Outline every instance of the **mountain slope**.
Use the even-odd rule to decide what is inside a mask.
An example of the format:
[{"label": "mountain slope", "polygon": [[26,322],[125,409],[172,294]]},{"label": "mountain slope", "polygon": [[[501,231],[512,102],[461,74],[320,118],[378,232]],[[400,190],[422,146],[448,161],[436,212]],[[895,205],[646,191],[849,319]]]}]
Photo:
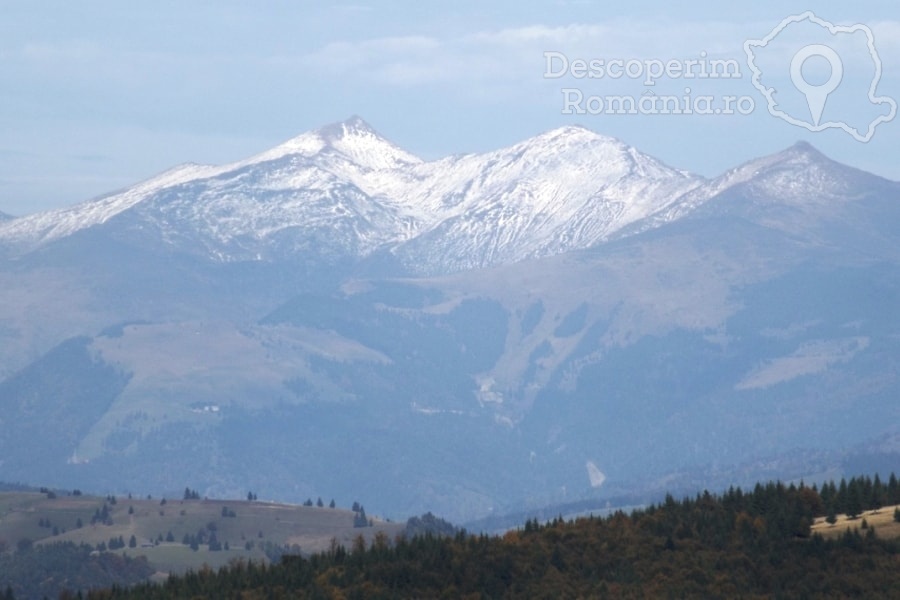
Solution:
[{"label": "mountain slope", "polygon": [[[670,168],[620,142],[577,127],[563,127],[499,151],[425,163],[382,138],[358,117],[300,136],[249,159],[221,167],[183,165],[125,191],[59,211],[34,215],[0,226],[0,242],[20,255],[94,227],[105,228],[111,236],[126,240],[147,240],[148,244],[219,261],[276,260],[313,253],[323,258],[355,260],[378,252],[392,256],[412,271],[437,273],[511,262],[594,245],[629,223],[659,212],[703,180]],[[434,252],[435,240],[439,240],[443,250]]]},{"label": "mountain slope", "polygon": [[438,273],[514,262],[527,258],[550,255],[596,244],[629,223],[663,210],[680,196],[701,183],[702,179],[673,169],[619,141],[579,127],[564,127],[496,152],[455,158],[420,166],[413,171],[418,182],[410,190],[397,192],[418,200],[427,212],[442,216],[416,236],[392,249],[392,253],[418,272]]},{"label": "mountain slope", "polygon": [[[557,130],[497,152],[422,162],[398,150],[357,120],[305,134],[268,153],[225,167],[186,167],[163,182],[51,215],[30,217],[0,225],[5,242],[13,230],[33,234],[14,260],[0,261],[0,405],[28,430],[4,455],[0,478],[145,493],[195,484],[224,497],[256,489],[289,501],[325,495],[355,497],[363,488],[376,510],[395,515],[435,510],[459,521],[553,503],[611,498],[679,485],[686,489],[758,479],[839,475],[845,450],[889,437],[898,420],[900,304],[900,184],[842,166],[803,145],[748,163],[708,182],[671,169],[618,142],[576,127]],[[45,427],[30,407],[65,415],[90,399],[73,430],[54,417]]]},{"label": "mountain slope", "polygon": [[30,216],[0,227],[0,240],[21,254],[94,227],[104,227],[122,239],[150,237],[153,244],[163,243],[177,252],[193,253],[216,260],[258,260],[265,245],[289,232],[284,246],[299,251],[321,244],[354,254],[365,253],[371,245],[394,239],[407,227],[390,200],[374,201],[353,183],[373,170],[419,162],[375,134],[359,119],[352,120],[302,135],[250,159],[220,167],[183,165],[122,192],[65,209]]},{"label": "mountain slope", "polygon": [[804,238],[811,243],[829,236],[844,240],[851,231],[864,235],[866,244],[872,244],[871,234],[876,233],[883,250],[895,246],[895,236],[890,227],[900,215],[900,207],[896,201],[899,184],[833,161],[803,141],[781,152],[750,161],[691,190],[662,211],[621,230],[617,235],[622,237],[685,217],[700,218],[729,215]]}]

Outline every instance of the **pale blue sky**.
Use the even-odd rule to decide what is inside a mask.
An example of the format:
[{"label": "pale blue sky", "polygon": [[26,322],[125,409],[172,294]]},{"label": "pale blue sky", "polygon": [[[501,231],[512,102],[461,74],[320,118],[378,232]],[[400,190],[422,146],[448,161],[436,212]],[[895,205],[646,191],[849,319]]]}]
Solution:
[{"label": "pale blue sky", "polygon": [[[753,157],[776,152],[802,138],[839,161],[900,180],[900,117],[879,126],[870,142],[862,144],[838,128],[814,133],[769,115],[763,95],[753,87],[743,48],[744,40],[763,38],[787,16],[809,10],[837,25],[868,24],[884,67],[877,94],[900,100],[900,9],[895,2],[696,2],[688,10],[665,2],[593,2],[589,1],[501,2],[240,2],[224,0],[215,2],[158,2],[140,4],[108,1],[0,2],[0,211],[19,215],[72,204],[135,183],[182,162],[221,163],[247,157],[312,128],[359,114],[390,140],[425,158],[497,148],[562,125],[577,124],[620,138],[676,167],[712,176]],[[690,83],[693,95],[748,96],[756,102],[748,115],[564,115],[562,88],[577,88],[589,95],[684,95],[685,81],[664,79],[651,88],[638,79],[545,79],[545,51],[563,52],[569,58],[680,61],[708,57],[741,61],[741,78]],[[851,121],[865,118],[866,65],[856,57],[844,56],[844,83],[826,108],[825,117]],[[784,73],[767,75],[776,83],[787,74],[788,58]]]}]

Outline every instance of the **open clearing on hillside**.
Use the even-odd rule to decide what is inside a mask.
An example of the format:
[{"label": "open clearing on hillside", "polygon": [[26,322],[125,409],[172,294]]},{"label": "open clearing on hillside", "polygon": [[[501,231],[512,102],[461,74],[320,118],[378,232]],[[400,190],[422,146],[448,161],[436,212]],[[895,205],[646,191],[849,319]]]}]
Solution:
[{"label": "open clearing on hillside", "polygon": [[853,529],[860,529],[864,519],[869,527],[874,527],[877,536],[884,538],[900,538],[900,524],[894,520],[894,512],[900,505],[881,508],[877,511],[865,511],[856,519],[848,519],[845,514],[837,515],[837,522],[833,525],[826,523],[824,517],[817,518],[812,528],[812,533],[818,533],[826,537],[837,537],[843,534],[848,528]]},{"label": "open clearing on hillside", "polygon": [[[115,498],[115,504],[108,498],[81,495],[49,497],[42,493],[11,492],[0,494],[0,546],[14,547],[22,541],[38,544],[61,542],[85,543],[95,547],[119,538],[125,542],[125,547],[114,551],[132,556],[146,556],[152,566],[164,573],[181,572],[207,565],[216,569],[237,558],[266,562],[266,549],[289,546],[292,552],[299,550],[305,554],[326,550],[333,540],[349,548],[360,534],[370,543],[377,532],[382,532],[392,539],[405,531],[405,525],[374,519],[371,527],[354,527],[355,512],[345,509],[289,505],[255,501],[215,500],[172,500]],[[201,531],[207,539],[213,533],[223,548],[217,551],[209,549],[208,543],[201,543],[196,551],[182,543],[186,536],[197,536]],[[95,517],[105,511],[108,517],[105,523]],[[135,547],[128,547],[132,535],[135,539]]]}]

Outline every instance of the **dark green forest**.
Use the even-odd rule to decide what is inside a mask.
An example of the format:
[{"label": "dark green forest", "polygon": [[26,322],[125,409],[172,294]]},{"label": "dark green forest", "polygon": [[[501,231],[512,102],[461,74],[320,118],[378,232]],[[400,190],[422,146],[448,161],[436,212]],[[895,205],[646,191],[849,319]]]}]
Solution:
[{"label": "dark green forest", "polygon": [[112,552],[96,552],[92,546],[67,542],[59,542],[51,544],[33,545],[26,540],[21,540],[14,551],[0,552],[0,593],[1,600],[40,598],[56,598],[61,590],[84,590],[115,585],[130,585],[146,581],[154,571],[143,557],[128,557]]},{"label": "dark green forest", "polygon": [[[83,593],[82,597],[97,600],[193,598],[509,598],[896,598],[900,587],[900,541],[893,536],[880,536],[876,527],[863,525],[865,512],[900,503],[900,486],[893,474],[888,481],[862,477],[820,487],[777,483],[759,484],[752,490],[730,489],[719,496],[707,492],[679,500],[668,495],[664,501],[627,515],[620,511],[606,517],[583,517],[568,522],[560,517],[544,524],[533,520],[503,536],[471,535],[463,531],[445,537],[428,533],[389,540],[382,534],[367,545],[361,536],[349,549],[334,543],[328,551],[305,557],[285,556],[279,564],[268,565],[240,562],[217,571],[207,569],[172,578],[161,584],[119,585]],[[836,512],[860,515],[858,526],[825,537],[810,530],[815,518]]]}]

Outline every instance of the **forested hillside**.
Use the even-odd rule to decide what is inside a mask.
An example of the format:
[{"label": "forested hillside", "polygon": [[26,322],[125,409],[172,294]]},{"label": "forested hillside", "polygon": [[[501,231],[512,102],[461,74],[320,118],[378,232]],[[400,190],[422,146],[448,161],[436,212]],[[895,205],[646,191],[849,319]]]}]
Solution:
[{"label": "forested hillside", "polygon": [[[335,543],[328,551],[307,557],[285,557],[280,564],[269,566],[241,562],[215,572],[208,569],[169,579],[165,584],[93,591],[86,595],[93,600],[185,598],[520,598],[738,598],[893,598],[900,587],[900,543],[894,535],[884,536],[863,521],[876,508],[893,513],[899,521],[900,486],[893,474],[887,484],[865,477],[820,488],[769,483],[747,492],[734,488],[719,496],[705,492],[678,502],[670,496],[661,503],[629,515],[619,512],[605,518],[589,517],[566,522],[559,518],[543,525],[534,521],[501,537],[460,533],[452,537],[420,536],[391,540],[380,534],[368,545],[361,537],[349,549]],[[858,513],[853,526],[832,537],[810,532],[814,520],[834,511]]]}]

